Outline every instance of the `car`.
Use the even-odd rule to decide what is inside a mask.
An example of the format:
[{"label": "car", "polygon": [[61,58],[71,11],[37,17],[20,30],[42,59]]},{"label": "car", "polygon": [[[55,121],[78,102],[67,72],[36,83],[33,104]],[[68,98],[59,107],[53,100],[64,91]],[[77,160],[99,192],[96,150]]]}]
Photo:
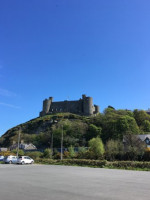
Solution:
[{"label": "car", "polygon": [[4,160],[4,156],[0,156],[0,161],[3,161]]},{"label": "car", "polygon": [[9,155],[10,156],[5,156],[3,162],[4,160],[4,163],[12,164],[13,162],[13,164],[16,163],[17,163],[17,156]]},{"label": "car", "polygon": [[34,162],[34,160],[28,156],[19,156],[17,160],[17,164],[23,164],[21,165],[26,164],[33,164]]}]

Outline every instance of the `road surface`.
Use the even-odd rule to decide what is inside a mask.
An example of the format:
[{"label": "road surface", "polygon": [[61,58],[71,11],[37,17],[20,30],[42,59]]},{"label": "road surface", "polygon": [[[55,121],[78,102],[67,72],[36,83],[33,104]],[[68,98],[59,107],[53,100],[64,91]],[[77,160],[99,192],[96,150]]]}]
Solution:
[{"label": "road surface", "polygon": [[18,165],[0,164],[0,199],[3,200],[150,200],[150,172],[136,171],[121,170],[107,169],[96,168],[80,167],[62,166],[46,165]]}]

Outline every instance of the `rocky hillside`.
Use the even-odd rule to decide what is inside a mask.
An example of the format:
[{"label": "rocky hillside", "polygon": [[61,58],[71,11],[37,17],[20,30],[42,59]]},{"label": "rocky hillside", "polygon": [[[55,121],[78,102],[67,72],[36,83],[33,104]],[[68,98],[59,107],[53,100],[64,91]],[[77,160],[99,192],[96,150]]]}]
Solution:
[{"label": "rocky hillside", "polygon": [[[63,124],[63,130],[64,134],[68,134],[67,138],[71,140],[71,138],[69,138],[69,131],[70,129],[70,134],[74,131],[76,136],[73,133],[71,137],[75,137],[79,134],[80,135],[82,135],[82,132],[86,133],[87,129],[87,125],[89,118],[87,117],[77,115],[68,113],[62,113],[64,114],[59,113],[61,114],[49,115],[48,115],[41,117],[36,118],[24,123],[10,129],[1,137],[0,141],[0,145],[3,146],[8,147],[18,140],[19,131],[21,134],[21,140],[28,143],[31,142],[40,148],[43,147],[47,147],[50,145],[51,141],[52,134],[53,132],[57,136],[56,140],[58,140],[59,136],[59,132],[61,132],[62,127],[61,127]],[[79,129],[79,128],[81,129],[77,131],[76,129]],[[75,129],[75,130],[71,130],[74,129]]]}]

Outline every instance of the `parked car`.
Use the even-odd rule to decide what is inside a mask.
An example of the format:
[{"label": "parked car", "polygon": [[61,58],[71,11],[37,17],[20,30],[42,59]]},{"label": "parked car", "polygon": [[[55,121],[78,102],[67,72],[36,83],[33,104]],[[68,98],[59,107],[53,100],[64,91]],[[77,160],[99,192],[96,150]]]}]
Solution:
[{"label": "parked car", "polygon": [[17,156],[9,155],[10,156],[5,156],[3,162],[4,160],[4,163],[12,164],[13,163],[17,163]]},{"label": "parked car", "polygon": [[33,164],[34,162],[34,160],[28,156],[19,156],[17,160],[17,164],[23,164],[21,165],[26,164]]},{"label": "parked car", "polygon": [[0,161],[3,161],[4,160],[4,156],[0,156]]}]

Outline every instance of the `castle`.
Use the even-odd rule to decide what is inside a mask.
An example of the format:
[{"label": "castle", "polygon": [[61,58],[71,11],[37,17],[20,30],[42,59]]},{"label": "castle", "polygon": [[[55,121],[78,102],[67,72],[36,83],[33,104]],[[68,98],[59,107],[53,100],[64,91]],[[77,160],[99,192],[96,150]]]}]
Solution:
[{"label": "castle", "polygon": [[98,114],[99,112],[99,106],[95,105],[93,105],[93,98],[91,97],[86,97],[86,95],[82,95],[82,99],[72,101],[64,100],[66,101],[53,102],[53,97],[49,97],[49,99],[45,99],[43,102],[43,109],[40,113],[40,117],[45,115],[55,113],[68,112],[76,114],[89,116]]}]

